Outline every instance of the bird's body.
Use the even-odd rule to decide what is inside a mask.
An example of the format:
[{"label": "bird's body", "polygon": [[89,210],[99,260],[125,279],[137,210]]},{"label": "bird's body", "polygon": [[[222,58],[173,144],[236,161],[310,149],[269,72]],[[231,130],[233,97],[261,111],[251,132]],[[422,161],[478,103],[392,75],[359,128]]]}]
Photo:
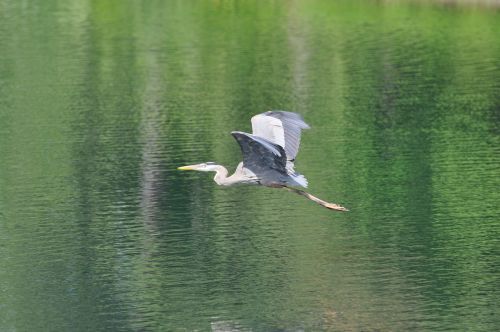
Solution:
[{"label": "bird's body", "polygon": [[217,184],[227,186],[238,184],[250,184],[278,188],[284,188],[302,195],[330,209],[342,211],[348,210],[336,204],[323,201],[303,191],[292,187],[307,187],[308,183],[305,177],[294,170],[294,164],[300,143],[301,130],[310,128],[300,115],[296,113],[283,111],[270,111],[251,117],[253,134],[237,131],[231,133],[239,144],[243,155],[243,160],[232,175],[228,177],[228,170],[224,167],[211,162],[194,165],[179,167],[180,170],[216,171],[214,179]]}]

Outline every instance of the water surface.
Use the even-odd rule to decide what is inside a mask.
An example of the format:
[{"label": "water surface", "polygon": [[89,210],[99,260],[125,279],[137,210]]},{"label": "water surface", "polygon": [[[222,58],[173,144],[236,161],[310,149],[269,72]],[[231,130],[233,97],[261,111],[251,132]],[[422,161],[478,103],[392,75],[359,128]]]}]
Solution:
[{"label": "water surface", "polygon": [[[500,16],[496,8],[314,1],[45,1],[36,3],[5,0],[0,7],[0,331],[494,331],[499,327],[500,149]],[[313,129],[304,133],[296,167],[308,177],[311,193],[351,208],[349,214],[333,213],[289,192],[257,187],[220,188],[209,174],[177,171],[176,166],[212,160],[233,169],[241,159],[238,145],[229,133],[233,130],[250,131],[250,116],[273,108],[300,112]]]}]

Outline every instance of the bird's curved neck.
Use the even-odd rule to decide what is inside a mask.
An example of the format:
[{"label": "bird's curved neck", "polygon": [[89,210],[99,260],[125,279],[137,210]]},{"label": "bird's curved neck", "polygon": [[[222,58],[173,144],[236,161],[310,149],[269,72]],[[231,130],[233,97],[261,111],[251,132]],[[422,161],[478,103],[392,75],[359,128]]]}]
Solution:
[{"label": "bird's curved neck", "polygon": [[215,170],[216,174],[214,178],[214,181],[219,185],[229,185],[231,184],[228,176],[228,171],[224,166],[218,165],[217,166]]}]

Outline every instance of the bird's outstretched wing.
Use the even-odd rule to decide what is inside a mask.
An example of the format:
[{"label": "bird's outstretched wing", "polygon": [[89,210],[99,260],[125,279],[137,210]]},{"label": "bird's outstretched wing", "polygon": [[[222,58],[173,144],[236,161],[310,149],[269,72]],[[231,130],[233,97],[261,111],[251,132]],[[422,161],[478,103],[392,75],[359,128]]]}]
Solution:
[{"label": "bird's outstretched wing", "polygon": [[233,131],[232,134],[239,144],[241,148],[243,156],[243,165],[260,177],[263,176],[272,170],[280,172],[282,174],[287,174],[286,165],[287,161],[284,149],[279,145],[273,143],[261,137],[246,133],[237,131]]},{"label": "bird's outstretched wing", "polygon": [[301,133],[301,130],[310,128],[308,124],[304,122],[302,116],[296,113],[284,111],[269,111],[254,116],[251,120],[252,124],[253,135],[264,138],[264,139],[282,147],[285,151],[287,160],[293,162],[295,159],[299,149]]}]

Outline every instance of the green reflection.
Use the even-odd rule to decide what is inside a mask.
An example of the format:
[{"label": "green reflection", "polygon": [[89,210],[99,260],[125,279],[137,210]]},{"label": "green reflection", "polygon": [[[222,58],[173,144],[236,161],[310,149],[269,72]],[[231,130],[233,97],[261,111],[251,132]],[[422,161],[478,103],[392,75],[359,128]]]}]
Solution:
[{"label": "green reflection", "polygon": [[[0,330],[334,330],[461,330],[490,331],[498,325],[498,246],[500,210],[499,129],[500,20],[494,8],[365,2],[329,1],[85,1],[70,3],[53,0],[31,5],[5,0],[0,9],[0,229]],[[186,174],[175,170],[179,165],[212,160],[234,168],[240,160],[239,147],[228,132],[235,130],[250,131],[250,116],[269,109],[300,111],[313,128],[304,133],[296,168],[308,177],[312,194],[351,207],[350,214],[334,214],[294,195],[270,189],[249,187],[219,188],[207,174]]]}]

